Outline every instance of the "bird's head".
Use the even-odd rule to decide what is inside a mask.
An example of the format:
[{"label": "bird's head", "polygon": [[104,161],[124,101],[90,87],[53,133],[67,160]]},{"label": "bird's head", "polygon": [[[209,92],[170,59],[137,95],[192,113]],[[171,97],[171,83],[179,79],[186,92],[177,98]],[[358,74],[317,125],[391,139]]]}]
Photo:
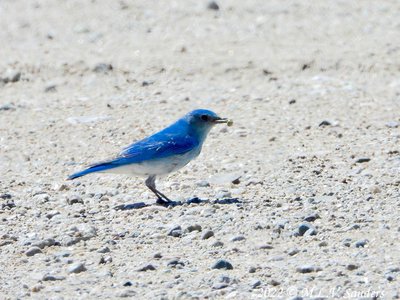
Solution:
[{"label": "bird's head", "polygon": [[219,117],[217,114],[209,110],[201,109],[197,109],[187,114],[185,117],[186,120],[189,124],[195,131],[198,135],[205,137],[212,127],[217,124],[224,123],[228,123],[228,119]]},{"label": "bird's head", "polygon": [[200,128],[203,127],[211,127],[215,125],[216,124],[223,123],[227,123],[229,119],[219,117],[217,114],[209,110],[202,109],[198,109],[191,112],[186,115],[186,118],[190,125],[195,126]]}]

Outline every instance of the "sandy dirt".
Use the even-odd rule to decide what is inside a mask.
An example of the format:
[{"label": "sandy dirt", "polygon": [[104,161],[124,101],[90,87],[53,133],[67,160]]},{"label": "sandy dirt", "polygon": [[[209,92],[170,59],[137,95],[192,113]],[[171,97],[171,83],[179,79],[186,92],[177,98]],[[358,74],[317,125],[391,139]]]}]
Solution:
[{"label": "sandy dirt", "polygon": [[[219,10],[210,9],[205,1],[124,1],[4,0],[0,2],[0,299],[111,299],[122,297],[141,299],[304,299],[398,299],[400,295],[400,206],[399,202],[400,136],[400,3],[395,1],[218,1]],[[114,156],[125,146],[163,128],[194,108],[207,108],[234,120],[234,127],[218,126],[210,133],[200,156],[183,169],[158,182],[160,190],[183,205],[166,208],[154,204],[154,195],[143,185],[143,179],[120,175],[94,174],[72,181],[65,181],[67,176],[88,164]],[[199,204],[186,202],[196,197],[203,199]],[[138,209],[142,201],[149,206]]]}]

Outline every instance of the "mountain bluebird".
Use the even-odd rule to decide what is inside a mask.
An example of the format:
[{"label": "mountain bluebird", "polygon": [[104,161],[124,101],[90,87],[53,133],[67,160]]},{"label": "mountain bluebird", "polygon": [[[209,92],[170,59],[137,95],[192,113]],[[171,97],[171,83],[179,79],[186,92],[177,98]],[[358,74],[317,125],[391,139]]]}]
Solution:
[{"label": "mountain bluebird", "polygon": [[72,174],[67,178],[71,180],[95,172],[105,172],[143,176],[148,177],[145,181],[146,186],[156,195],[158,204],[166,204],[172,200],[156,189],[155,181],[157,176],[166,175],[183,167],[200,154],[204,142],[208,133],[215,124],[226,123],[229,127],[233,122],[225,118],[221,118],[211,110],[200,109],[190,112],[174,123],[161,131],[130,145],[122,150],[116,158],[94,164],[82,171]]}]

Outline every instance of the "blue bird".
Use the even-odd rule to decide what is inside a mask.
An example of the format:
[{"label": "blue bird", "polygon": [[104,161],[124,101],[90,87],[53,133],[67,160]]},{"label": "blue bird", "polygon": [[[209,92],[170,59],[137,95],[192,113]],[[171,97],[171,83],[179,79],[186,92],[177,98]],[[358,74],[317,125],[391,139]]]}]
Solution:
[{"label": "blue bird", "polygon": [[233,124],[228,119],[219,117],[217,114],[209,110],[199,109],[188,113],[180,119],[168,127],[142,140],[136,142],[123,149],[118,156],[112,159],[91,165],[85,170],[72,174],[67,178],[70,180],[95,172],[105,172],[121,174],[127,174],[148,177],[145,181],[146,186],[156,195],[158,204],[166,204],[172,201],[157,189],[155,182],[157,176],[166,175],[183,167],[200,154],[204,142],[210,130],[215,124],[224,123]]}]

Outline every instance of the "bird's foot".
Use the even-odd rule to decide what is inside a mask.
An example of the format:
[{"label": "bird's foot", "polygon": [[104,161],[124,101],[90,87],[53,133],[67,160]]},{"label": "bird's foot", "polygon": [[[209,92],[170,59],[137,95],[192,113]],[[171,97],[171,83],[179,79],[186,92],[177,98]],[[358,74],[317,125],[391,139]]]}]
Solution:
[{"label": "bird's foot", "polygon": [[173,203],[172,201],[167,201],[161,198],[157,198],[156,203],[157,205],[166,206],[166,207]]},{"label": "bird's foot", "polygon": [[161,206],[168,207],[172,207],[179,206],[183,204],[181,201],[176,201],[168,200],[168,201],[165,199],[159,198],[156,200],[156,204]]}]

